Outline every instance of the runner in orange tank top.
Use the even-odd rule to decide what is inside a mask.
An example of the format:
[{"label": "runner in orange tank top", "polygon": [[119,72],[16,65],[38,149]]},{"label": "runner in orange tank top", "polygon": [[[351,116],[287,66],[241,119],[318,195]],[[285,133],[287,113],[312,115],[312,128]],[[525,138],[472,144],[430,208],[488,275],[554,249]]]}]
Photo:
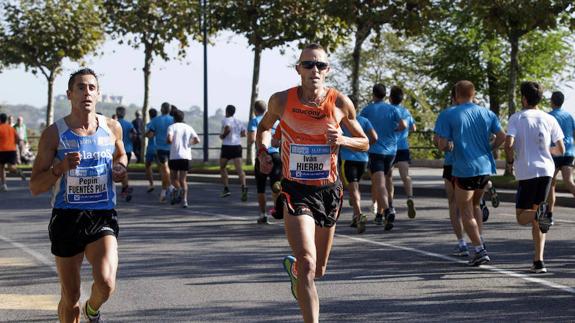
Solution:
[{"label": "runner in orange tank top", "polygon": [[[280,119],[281,137],[281,153],[283,168],[282,192],[276,203],[276,213],[283,214],[286,234],[294,256],[284,257],[284,267],[290,276],[293,296],[298,300],[304,322],[319,322],[319,300],[314,279],[324,276],[342,200],[342,188],[337,168],[337,154],[340,146],[362,151],[367,151],[369,145],[368,140],[357,120],[353,103],[344,95],[335,90],[324,86],[325,77],[330,70],[325,50],[317,44],[309,44],[301,53],[296,69],[301,78],[301,85],[273,95],[269,100],[268,109],[258,127],[256,141],[261,172],[272,170],[271,157],[266,153],[270,136],[269,131],[276,121]],[[353,137],[343,137],[339,123],[351,131]]]}]

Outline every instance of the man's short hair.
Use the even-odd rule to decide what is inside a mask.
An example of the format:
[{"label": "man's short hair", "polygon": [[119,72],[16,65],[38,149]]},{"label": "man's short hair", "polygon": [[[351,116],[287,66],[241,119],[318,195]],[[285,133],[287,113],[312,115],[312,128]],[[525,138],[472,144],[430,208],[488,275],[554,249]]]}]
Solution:
[{"label": "man's short hair", "polygon": [[564,94],[560,91],[554,91],[551,96],[551,101],[553,105],[557,107],[561,107],[563,105],[564,101]]},{"label": "man's short hair", "polygon": [[173,119],[174,117],[174,122],[183,122],[184,120],[184,112],[178,109],[174,111]]},{"label": "man's short hair", "polygon": [[8,118],[6,114],[4,113],[0,113],[0,123],[6,123],[6,122]]},{"label": "man's short hair", "polygon": [[530,81],[523,81],[520,86],[520,91],[521,95],[525,98],[529,106],[535,106],[541,101],[543,96],[543,92],[541,87],[538,83]]},{"label": "man's short hair", "polygon": [[171,105],[170,108],[170,114],[172,117],[176,114],[174,113],[179,110],[175,105]]},{"label": "man's short hair", "polygon": [[379,83],[373,86],[372,92],[373,96],[374,96],[379,99],[384,99],[386,95],[386,88],[383,84]]},{"label": "man's short hair", "polygon": [[136,117],[141,117],[142,115],[141,111],[138,109],[136,109],[135,114]]},{"label": "man's short hair", "polygon": [[261,100],[257,100],[254,104],[254,108],[255,112],[259,115],[265,113],[267,109],[267,105],[265,101]]},{"label": "man's short hair", "polygon": [[167,102],[163,102],[165,103],[162,103],[161,108],[161,113],[164,115],[169,113],[170,112],[171,104]]},{"label": "man's short hair", "polygon": [[75,79],[77,76],[86,75],[92,75],[96,79],[96,83],[99,89],[99,84],[97,75],[96,74],[92,69],[88,68],[83,68],[79,70],[78,70],[71,74],[68,83],[68,90],[71,91],[74,84]]},{"label": "man's short hair", "polygon": [[404,97],[404,93],[402,89],[398,86],[392,86],[390,90],[390,94],[389,96],[390,102],[394,105],[398,105],[402,102]]},{"label": "man's short hair", "polygon": [[[306,50],[321,50],[325,52],[327,55],[327,52],[324,47],[317,43],[310,43],[306,45],[305,45],[302,50],[301,52],[302,53]],[[299,57],[298,62],[301,61],[301,54],[300,55],[300,59]]]},{"label": "man's short hair", "polygon": [[150,119],[155,118],[157,115],[157,110],[154,108],[150,108],[148,112]]},{"label": "man's short hair", "polygon": [[119,119],[123,119],[125,117],[126,111],[125,107],[121,106],[120,106],[116,108],[116,114]]},{"label": "man's short hair", "polygon": [[475,89],[474,85],[471,81],[465,80],[460,80],[462,81],[458,81],[455,85],[455,90],[456,96],[457,98],[470,99],[474,97],[475,93]]},{"label": "man's short hair", "polygon": [[232,116],[234,115],[236,110],[235,106],[231,105],[227,105],[225,111],[225,112],[227,116]]}]

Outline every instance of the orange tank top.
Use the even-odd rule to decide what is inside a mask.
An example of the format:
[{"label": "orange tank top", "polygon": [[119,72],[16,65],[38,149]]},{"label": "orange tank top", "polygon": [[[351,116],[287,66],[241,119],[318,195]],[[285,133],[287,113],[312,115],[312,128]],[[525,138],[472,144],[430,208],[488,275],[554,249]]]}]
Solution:
[{"label": "orange tank top", "polygon": [[334,89],[328,89],[325,99],[319,107],[305,105],[298,98],[298,86],[288,90],[287,99],[281,119],[280,124],[282,140],[281,145],[282,171],[284,178],[307,185],[320,186],[331,185],[338,179],[337,166],[338,147],[327,144],[327,128],[329,123],[339,128],[334,116],[335,103],[339,93]]},{"label": "orange tank top", "polygon": [[7,123],[3,123],[5,124],[0,124],[0,151],[16,151],[15,133],[15,129]]}]

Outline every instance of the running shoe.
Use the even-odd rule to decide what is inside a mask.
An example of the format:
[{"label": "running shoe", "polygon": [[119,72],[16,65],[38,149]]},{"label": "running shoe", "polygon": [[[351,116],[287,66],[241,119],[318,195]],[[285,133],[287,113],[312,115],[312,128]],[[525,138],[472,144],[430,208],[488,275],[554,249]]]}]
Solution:
[{"label": "running shoe", "polygon": [[485,249],[481,249],[480,251],[475,253],[475,254],[471,260],[469,260],[468,265],[471,266],[479,266],[486,263],[490,262],[490,259]]},{"label": "running shoe", "polygon": [[223,198],[223,197],[227,197],[231,195],[231,194],[228,188],[226,187],[225,186],[220,196]]},{"label": "running shoe", "polygon": [[480,201],[480,207],[482,214],[482,220],[483,222],[487,222],[489,218],[490,213],[488,208],[487,207],[484,199],[482,198]]},{"label": "running shoe", "polygon": [[500,199],[494,186],[492,185],[489,191],[491,199],[491,203],[494,208],[497,208],[500,204]]},{"label": "running shoe", "polygon": [[466,245],[464,246],[457,245],[451,255],[453,256],[460,257],[468,257],[469,255],[469,251],[467,246]]},{"label": "running shoe", "polygon": [[258,224],[269,224],[269,221],[268,216],[264,216],[266,215],[259,217],[257,221]]},{"label": "running shoe", "polygon": [[377,212],[375,216],[374,223],[377,225],[382,225],[384,221],[383,220],[383,214],[377,214]]},{"label": "running shoe", "polygon": [[184,201],[183,206],[182,204],[182,208],[188,208],[188,205],[187,201]]},{"label": "running shoe", "polygon": [[17,172],[20,177],[21,177],[22,181],[25,181],[26,179],[26,177],[24,173],[21,169],[17,169]]},{"label": "running shoe", "polygon": [[547,202],[542,202],[539,206],[537,210],[535,215],[535,219],[538,221],[540,230],[543,233],[547,233],[549,229],[554,223],[553,219],[549,215]]},{"label": "running shoe", "polygon": [[101,323],[105,322],[101,319],[101,316],[99,310],[97,316],[91,316],[87,314],[87,300],[82,307],[82,313],[83,317],[87,320],[88,323]]},{"label": "running shoe", "polygon": [[547,270],[545,266],[543,261],[534,261],[533,264],[529,270],[532,273],[547,273]]},{"label": "running shoe", "polygon": [[357,233],[360,234],[364,233],[366,229],[367,220],[367,216],[362,214],[359,215],[359,220],[357,223]]},{"label": "running shoe", "polygon": [[149,186],[147,190],[147,193],[150,193],[155,190],[154,186]]},{"label": "running shoe", "polygon": [[242,202],[246,202],[248,199],[248,188],[246,187],[244,188],[242,188],[241,196],[241,200]]},{"label": "running shoe", "polygon": [[355,228],[357,227],[357,219],[354,215],[352,218],[352,220],[350,226],[350,227]]},{"label": "running shoe", "polygon": [[389,211],[385,217],[385,225],[384,230],[387,231],[391,230],[392,229],[394,225],[395,215],[395,210],[394,208],[390,208]]},{"label": "running shoe", "polygon": [[415,210],[414,202],[412,198],[408,198],[407,201],[408,213],[408,217],[412,219],[416,217],[416,208]]},{"label": "running shoe", "polygon": [[297,272],[296,263],[297,261],[295,257],[291,256],[286,256],[283,260],[283,266],[288,275],[289,275],[291,283],[291,291],[293,296],[297,301]]},{"label": "running shoe", "polygon": [[4,184],[0,186],[0,192],[4,192],[8,191],[8,188],[6,184]]}]

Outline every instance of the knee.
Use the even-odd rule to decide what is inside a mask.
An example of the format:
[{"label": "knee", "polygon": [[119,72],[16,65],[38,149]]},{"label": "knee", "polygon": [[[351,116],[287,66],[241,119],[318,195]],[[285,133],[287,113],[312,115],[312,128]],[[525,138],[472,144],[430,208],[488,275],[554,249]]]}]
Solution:
[{"label": "knee", "polygon": [[309,255],[308,255],[298,258],[299,267],[298,270],[298,278],[301,278],[300,277],[304,279],[313,280],[316,276],[316,259]]},{"label": "knee", "polygon": [[112,277],[103,277],[103,278],[96,280],[94,283],[96,287],[100,292],[102,294],[108,297],[115,291],[115,284],[116,286],[115,279]]}]

